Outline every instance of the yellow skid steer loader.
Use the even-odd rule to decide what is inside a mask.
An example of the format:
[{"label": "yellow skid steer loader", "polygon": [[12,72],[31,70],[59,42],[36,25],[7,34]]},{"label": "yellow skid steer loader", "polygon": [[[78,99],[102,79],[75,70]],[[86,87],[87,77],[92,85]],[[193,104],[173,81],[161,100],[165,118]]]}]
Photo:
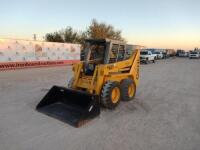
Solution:
[{"label": "yellow skid steer loader", "polygon": [[53,86],[50,90],[37,106],[36,108],[38,111],[68,123],[76,127],[80,126],[89,120],[99,115],[100,113],[100,105],[101,105],[109,109],[114,109],[118,105],[121,100],[128,101],[134,98],[139,81],[140,54],[139,50],[128,49],[126,43],[122,41],[107,39],[87,39],[86,42],[86,48],[82,52],[82,61],[79,63],[73,65],[72,69],[74,73],[73,76],[69,82],[67,88],[65,87]]}]

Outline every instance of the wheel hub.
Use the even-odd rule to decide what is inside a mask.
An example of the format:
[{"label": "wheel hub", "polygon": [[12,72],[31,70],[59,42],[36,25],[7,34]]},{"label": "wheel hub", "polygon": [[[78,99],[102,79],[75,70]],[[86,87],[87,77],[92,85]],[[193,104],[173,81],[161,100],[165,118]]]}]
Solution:
[{"label": "wheel hub", "polygon": [[132,84],[130,84],[128,88],[128,93],[129,97],[132,97],[134,95],[135,91],[134,85]]},{"label": "wheel hub", "polygon": [[119,101],[120,95],[120,91],[118,87],[115,87],[112,91],[111,95],[111,99],[113,103],[117,103]]}]

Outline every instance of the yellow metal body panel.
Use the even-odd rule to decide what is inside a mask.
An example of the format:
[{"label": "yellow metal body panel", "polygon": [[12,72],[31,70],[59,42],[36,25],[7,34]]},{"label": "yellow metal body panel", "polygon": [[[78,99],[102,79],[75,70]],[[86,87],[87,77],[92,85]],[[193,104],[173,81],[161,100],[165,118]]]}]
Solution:
[{"label": "yellow metal body panel", "polygon": [[83,62],[78,63],[73,65],[74,77],[73,88],[76,89],[82,89],[87,91],[92,94],[95,94],[100,95],[102,87],[105,83],[105,82],[110,80],[112,81],[116,81],[121,82],[123,79],[130,78],[135,82],[136,88],[139,83],[139,78],[140,58],[140,52],[139,50],[135,50],[135,51],[131,57],[129,59],[114,63],[108,64],[100,64],[95,67],[95,72],[94,70],[93,76],[88,76],[84,75],[83,68]]}]

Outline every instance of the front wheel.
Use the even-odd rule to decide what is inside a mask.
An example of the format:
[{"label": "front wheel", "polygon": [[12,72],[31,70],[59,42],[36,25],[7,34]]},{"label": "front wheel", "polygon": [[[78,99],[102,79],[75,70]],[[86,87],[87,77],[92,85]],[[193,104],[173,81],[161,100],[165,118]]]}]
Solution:
[{"label": "front wheel", "polygon": [[101,102],[103,106],[110,109],[114,109],[119,103],[121,99],[121,95],[120,86],[119,82],[113,81],[109,81],[105,83],[102,89],[101,94]]},{"label": "front wheel", "polygon": [[148,64],[149,60],[150,59],[146,58],[145,63],[146,64]]}]

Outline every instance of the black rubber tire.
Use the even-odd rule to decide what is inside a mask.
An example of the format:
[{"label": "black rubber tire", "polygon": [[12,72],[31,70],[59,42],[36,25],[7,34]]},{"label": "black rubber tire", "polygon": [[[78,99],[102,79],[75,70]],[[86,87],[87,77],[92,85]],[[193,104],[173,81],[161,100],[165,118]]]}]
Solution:
[{"label": "black rubber tire", "polygon": [[155,63],[155,59],[154,57],[153,63]]},{"label": "black rubber tire", "polygon": [[[109,109],[113,109],[116,108],[116,107],[119,103],[121,99],[121,94],[120,83],[116,81],[107,81],[104,85],[101,92],[101,104],[105,107]],[[117,103],[113,103],[111,99],[111,95],[112,91],[115,87],[118,87],[120,91],[120,95],[119,99]]]},{"label": "black rubber tire", "polygon": [[148,58],[146,58],[145,63],[146,64],[148,64],[149,61]]},{"label": "black rubber tire", "polygon": [[[129,101],[133,99],[135,97],[136,91],[136,86],[133,80],[131,79],[125,79],[123,80],[122,80],[120,85],[121,87],[121,100],[125,101]],[[130,84],[133,84],[135,89],[135,92],[133,96],[131,97],[129,97],[128,92],[128,88]]]},{"label": "black rubber tire", "polygon": [[72,83],[73,85],[74,78],[72,77],[68,82],[67,86],[68,88],[72,88]]}]

